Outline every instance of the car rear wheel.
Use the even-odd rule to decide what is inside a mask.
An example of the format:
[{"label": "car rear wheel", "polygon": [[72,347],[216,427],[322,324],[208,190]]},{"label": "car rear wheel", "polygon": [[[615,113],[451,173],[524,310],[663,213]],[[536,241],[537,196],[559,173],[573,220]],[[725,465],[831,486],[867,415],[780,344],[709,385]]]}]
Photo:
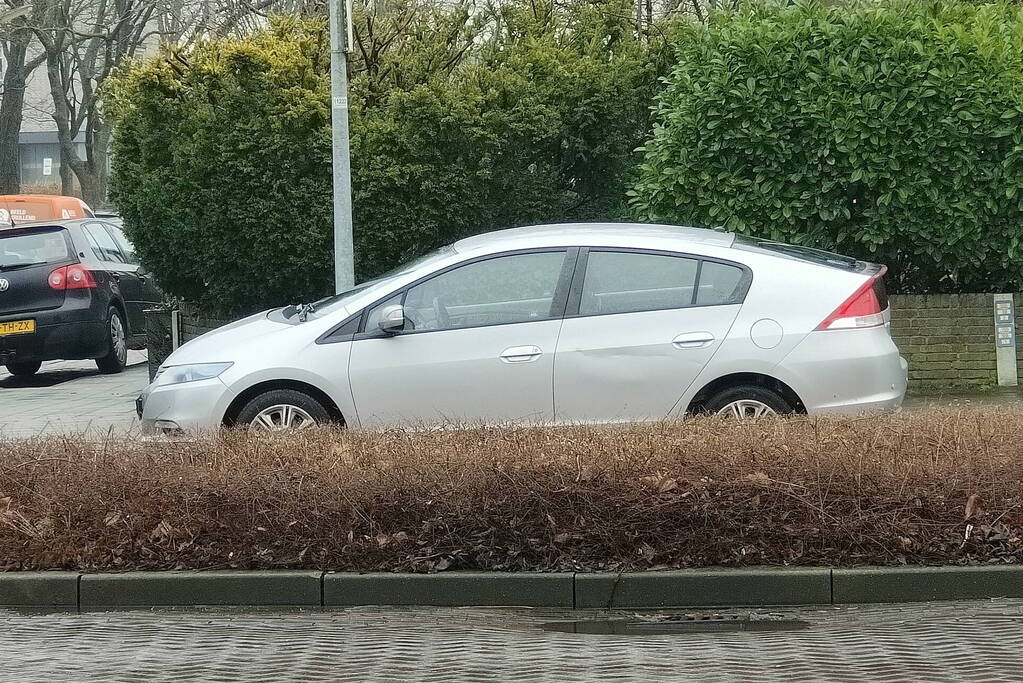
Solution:
[{"label": "car rear wheel", "polygon": [[37,361],[27,361],[23,362],[11,362],[4,364],[10,374],[17,377],[25,377],[33,375],[41,368],[41,362]]},{"label": "car rear wheel", "polygon": [[108,314],[106,331],[108,339],[108,354],[96,360],[97,367],[103,374],[115,374],[123,371],[127,362],[127,338],[125,324],[119,311],[115,307],[110,307]]},{"label": "car rear wheel", "polygon": [[279,431],[310,428],[331,422],[330,414],[320,402],[307,394],[293,389],[277,389],[258,395],[247,403],[240,412],[236,421],[237,426],[258,431]]},{"label": "car rear wheel", "polygon": [[741,419],[749,419],[791,413],[793,409],[780,394],[764,387],[752,385],[744,385],[726,389],[711,397],[704,405],[704,412],[730,418]]}]

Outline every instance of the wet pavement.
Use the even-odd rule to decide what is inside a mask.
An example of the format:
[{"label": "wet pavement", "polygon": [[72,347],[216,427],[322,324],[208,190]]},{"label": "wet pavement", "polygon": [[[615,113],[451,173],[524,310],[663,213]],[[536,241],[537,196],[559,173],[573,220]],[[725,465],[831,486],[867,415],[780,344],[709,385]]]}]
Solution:
[{"label": "wet pavement", "polygon": [[917,411],[931,409],[963,409],[1000,407],[1017,409],[1023,406],[1023,392],[1020,387],[999,387],[985,392],[932,395],[909,395],[904,399],[903,410],[908,411]]},{"label": "wet pavement", "polygon": [[29,377],[12,377],[0,364],[0,437],[25,438],[57,434],[82,434],[94,437],[131,434],[137,427],[134,400],[149,382],[145,351],[129,351],[129,366],[122,373],[111,375],[100,374],[93,360],[45,362],[38,373]]},{"label": "wet pavement", "polygon": [[[865,605],[806,608],[648,613],[480,608],[383,608],[264,610],[250,608],[168,609],[74,613],[0,610],[4,636],[0,645],[0,680],[7,681],[430,681],[787,681],[1018,681],[1023,679],[1023,600],[883,606]],[[756,624],[754,628],[735,628],[737,623]]]}]

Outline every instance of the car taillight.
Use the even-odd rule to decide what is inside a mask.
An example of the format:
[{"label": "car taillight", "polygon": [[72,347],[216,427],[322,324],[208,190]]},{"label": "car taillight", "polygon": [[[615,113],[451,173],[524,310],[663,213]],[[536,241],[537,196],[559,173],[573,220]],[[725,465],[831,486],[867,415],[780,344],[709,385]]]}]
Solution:
[{"label": "car taillight", "polygon": [[52,289],[60,291],[82,289],[97,288],[96,282],[90,271],[78,263],[57,269],[51,272],[48,278],[49,285]]},{"label": "car taillight", "polygon": [[816,327],[816,331],[842,329],[851,329],[882,326],[887,322],[885,312],[888,306],[887,298],[883,284],[883,277],[887,270],[887,266],[882,266],[879,272],[862,285],[847,299]]}]

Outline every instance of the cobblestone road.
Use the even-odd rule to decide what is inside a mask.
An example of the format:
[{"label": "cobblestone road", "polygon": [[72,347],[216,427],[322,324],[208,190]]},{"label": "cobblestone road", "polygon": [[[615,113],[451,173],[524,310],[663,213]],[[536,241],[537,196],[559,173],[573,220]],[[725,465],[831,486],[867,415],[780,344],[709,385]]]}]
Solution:
[{"label": "cobblestone road", "polygon": [[136,427],[134,400],[149,382],[145,352],[129,351],[129,366],[124,372],[114,375],[99,374],[94,361],[56,361],[45,363],[36,375],[25,378],[14,378],[0,365],[0,437],[31,437],[54,434],[83,433],[100,437],[108,433],[120,436],[130,432]]},{"label": "cobblestone road", "polygon": [[868,606],[690,613],[701,616],[756,618],[766,622],[801,620],[805,627],[779,631],[613,635],[545,631],[541,625],[555,621],[628,618],[636,615],[535,610],[362,608],[345,610],[166,609],[123,612],[53,613],[0,610],[4,636],[0,644],[0,681],[388,681],[739,681],[1023,681],[1023,600],[999,601],[898,606]]}]

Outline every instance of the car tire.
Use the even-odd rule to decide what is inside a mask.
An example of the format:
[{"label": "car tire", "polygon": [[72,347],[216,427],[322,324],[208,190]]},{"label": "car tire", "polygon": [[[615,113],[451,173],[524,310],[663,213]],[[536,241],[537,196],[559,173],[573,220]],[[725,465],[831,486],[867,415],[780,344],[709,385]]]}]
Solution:
[{"label": "car tire", "polygon": [[291,389],[278,389],[263,393],[250,400],[240,411],[234,425],[241,428],[271,431],[278,431],[290,429],[300,429],[320,425],[329,424],[333,421],[329,412],[318,400],[303,392]]},{"label": "car tire", "polygon": [[96,364],[101,373],[108,374],[116,374],[123,371],[127,363],[127,332],[123,317],[115,307],[110,307],[107,318],[106,331],[108,352],[105,356],[96,359]]},{"label": "car tire", "polygon": [[26,377],[34,375],[40,369],[41,365],[41,361],[27,361],[23,362],[9,362],[4,365],[10,374],[16,377]]},{"label": "car tire", "polygon": [[771,415],[786,414],[792,413],[794,409],[781,395],[774,391],[765,387],[756,385],[742,385],[725,389],[710,397],[703,405],[702,413],[744,419]]}]

